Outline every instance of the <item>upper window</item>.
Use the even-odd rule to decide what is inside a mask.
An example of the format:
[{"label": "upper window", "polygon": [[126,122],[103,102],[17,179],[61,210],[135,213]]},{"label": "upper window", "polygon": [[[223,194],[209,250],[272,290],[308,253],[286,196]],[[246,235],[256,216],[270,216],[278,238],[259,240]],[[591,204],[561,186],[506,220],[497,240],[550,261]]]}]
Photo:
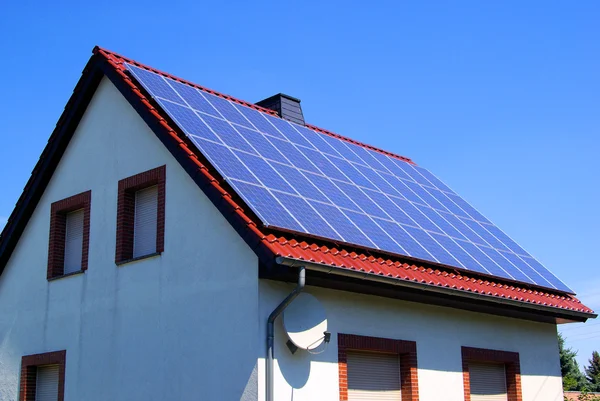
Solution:
[{"label": "upper window", "polygon": [[165,199],[165,166],[156,168],[119,181],[118,189],[117,232],[116,255],[115,260],[117,264],[123,263],[130,260],[160,253],[164,250],[164,221]]},{"label": "upper window", "polygon": [[87,270],[88,259],[91,197],[91,190],[53,203],[51,207],[50,230],[48,262],[47,278],[50,279]]},{"label": "upper window", "polygon": [[19,401],[64,401],[64,395],[65,368],[66,356],[66,351],[61,351],[31,355],[22,357],[21,370],[21,379]]},{"label": "upper window", "polygon": [[519,353],[466,347],[462,347],[463,369],[463,377],[465,396],[465,401],[521,401],[520,367]]},{"label": "upper window", "polygon": [[338,334],[339,392],[339,400],[385,400],[418,401],[418,388],[416,342],[354,335]]}]

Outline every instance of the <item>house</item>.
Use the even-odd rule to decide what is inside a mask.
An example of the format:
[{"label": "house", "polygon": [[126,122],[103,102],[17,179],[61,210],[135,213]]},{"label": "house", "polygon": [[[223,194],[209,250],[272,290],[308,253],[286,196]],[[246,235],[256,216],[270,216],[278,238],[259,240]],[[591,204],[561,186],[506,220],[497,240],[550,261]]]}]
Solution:
[{"label": "house", "polygon": [[[572,291],[523,251],[510,251],[519,247],[449,189],[410,160],[306,124],[298,100],[281,94],[255,105],[206,89],[96,47],[0,237],[0,400],[318,400],[395,399],[405,401],[463,400],[558,401],[563,398],[556,331],[556,324],[585,321],[597,315],[577,299]],[[299,303],[306,293],[328,317],[318,349],[292,351],[280,312]],[[367,195],[396,203],[398,218],[379,218],[368,215],[393,212],[384,206],[369,214],[350,210],[369,206]],[[364,186],[389,184],[392,191],[404,190],[418,201],[371,190],[353,182],[366,179]],[[369,157],[389,164],[390,174],[361,164]],[[468,231],[474,242],[450,237],[446,232],[459,226]],[[307,163],[306,169],[330,169],[340,180],[293,167],[299,163]],[[456,213],[430,212],[436,196]],[[305,141],[313,156],[302,158],[294,141]],[[337,156],[328,156],[316,146],[339,147]],[[279,185],[301,194],[293,196],[275,188]],[[410,213],[414,213],[406,226],[397,221]],[[296,161],[275,165],[274,158]],[[252,154],[271,152],[265,159]],[[459,219],[456,212],[474,217]],[[364,159],[348,161],[360,153]]]}]

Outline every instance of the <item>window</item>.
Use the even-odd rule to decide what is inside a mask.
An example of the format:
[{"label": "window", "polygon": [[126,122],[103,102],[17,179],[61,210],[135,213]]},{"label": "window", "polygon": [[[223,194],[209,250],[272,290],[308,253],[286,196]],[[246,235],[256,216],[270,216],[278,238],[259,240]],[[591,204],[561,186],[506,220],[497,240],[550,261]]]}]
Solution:
[{"label": "window", "polygon": [[399,340],[342,334],[338,334],[338,355],[340,400],[348,401],[359,400],[383,400],[418,401],[418,382],[416,346],[416,342]]},{"label": "window", "polygon": [[154,253],[156,253],[157,246],[156,242],[157,234],[157,217],[158,195],[158,187],[157,185],[144,189],[135,192],[134,234],[133,255],[134,258]]},{"label": "window", "polygon": [[21,372],[21,381],[19,399],[21,401],[64,401],[64,395],[66,351],[61,351],[31,355],[22,357]]},{"label": "window", "polygon": [[89,233],[90,223],[91,190],[77,195],[52,203],[51,210],[47,278],[51,279],[85,271],[88,264]]},{"label": "window", "polygon": [[59,370],[60,366],[56,364],[39,366],[36,369],[36,378],[35,401],[55,401],[58,399],[59,379]]},{"label": "window", "polygon": [[463,369],[463,378],[465,397],[465,401],[521,401],[520,366],[519,353],[466,347],[462,347]]},{"label": "window", "polygon": [[370,400],[401,400],[400,371],[400,359],[398,354],[391,354],[357,351],[347,351],[347,388],[349,401]]},{"label": "window", "polygon": [[507,401],[506,376],[505,365],[500,363],[476,362],[470,362],[469,367],[470,389],[471,401]]},{"label": "window", "polygon": [[115,263],[120,264],[136,259],[161,253],[164,249],[165,177],[165,166],[156,168],[119,181],[118,188],[117,227]]}]

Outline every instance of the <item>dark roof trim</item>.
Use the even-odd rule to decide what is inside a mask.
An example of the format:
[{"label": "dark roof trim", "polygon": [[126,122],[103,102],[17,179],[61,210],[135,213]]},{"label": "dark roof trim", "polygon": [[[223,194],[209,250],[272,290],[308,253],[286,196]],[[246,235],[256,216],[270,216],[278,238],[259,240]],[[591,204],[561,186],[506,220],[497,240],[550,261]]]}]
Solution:
[{"label": "dark roof trim", "polygon": [[97,87],[103,74],[95,67],[99,57],[94,55],[89,60],[75,89],[64,110],[39,159],[0,236],[0,276],[10,257],[57,166]]},{"label": "dark roof trim", "polygon": [[[529,303],[456,289],[434,286],[414,281],[400,280],[395,278],[354,270],[349,270],[312,262],[301,261],[291,258],[277,257],[276,263],[291,267],[304,266],[307,270],[322,273],[328,276],[340,276],[358,280],[364,282],[384,284],[388,287],[393,286],[399,290],[406,289],[416,290],[420,293],[442,299],[452,299],[451,306],[461,309],[480,311],[485,306],[485,313],[491,313],[499,315],[523,318],[529,320],[547,321],[550,317],[557,320],[565,320],[575,322],[584,322],[588,319],[597,317],[597,315],[588,313]],[[515,310],[521,311],[521,315],[515,316]],[[430,301],[424,303],[435,303]],[[424,302],[422,297],[421,302]]]}]

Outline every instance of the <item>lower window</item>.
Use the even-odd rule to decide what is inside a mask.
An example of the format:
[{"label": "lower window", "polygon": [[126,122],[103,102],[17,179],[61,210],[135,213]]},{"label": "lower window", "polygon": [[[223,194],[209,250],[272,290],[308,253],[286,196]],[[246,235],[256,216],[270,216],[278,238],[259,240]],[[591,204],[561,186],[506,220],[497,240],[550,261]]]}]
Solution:
[{"label": "lower window", "polygon": [[506,372],[505,365],[500,363],[474,362],[469,363],[470,388],[471,401],[508,401],[506,382]]},{"label": "lower window", "polygon": [[520,368],[518,353],[512,352],[466,347],[462,347],[463,367],[463,377],[465,396],[465,401],[521,401]]},{"label": "lower window", "polygon": [[347,356],[347,389],[349,401],[360,400],[401,400],[400,367],[400,357],[396,354],[389,354],[372,352],[354,351],[348,351]]},{"label": "lower window", "polygon": [[66,350],[54,352],[23,356],[22,361],[21,372],[20,401],[64,401],[64,384],[65,370]]},{"label": "lower window", "polygon": [[338,352],[340,400],[362,400],[383,400],[418,401],[418,383],[416,343],[411,341],[407,341],[354,335],[338,334]]}]

